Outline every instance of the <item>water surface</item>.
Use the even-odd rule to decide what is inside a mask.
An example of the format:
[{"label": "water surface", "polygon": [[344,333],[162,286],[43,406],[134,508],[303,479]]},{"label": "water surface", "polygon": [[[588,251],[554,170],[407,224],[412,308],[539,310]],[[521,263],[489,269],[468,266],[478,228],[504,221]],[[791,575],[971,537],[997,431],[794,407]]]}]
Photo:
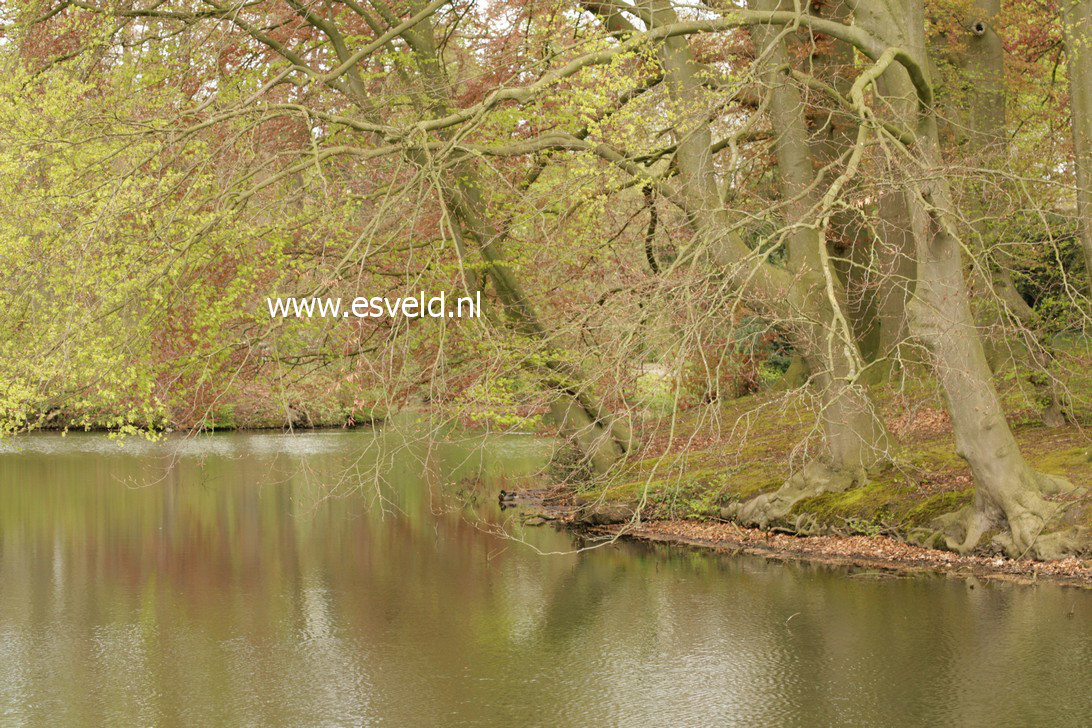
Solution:
[{"label": "water surface", "polygon": [[1079,726],[1092,717],[1092,598],[1085,592],[1053,586],[974,585],[943,577],[876,578],[866,573],[622,543],[578,553],[574,536],[548,528],[520,528],[514,515],[495,506],[496,490],[528,482],[545,462],[546,445],[532,438],[465,438],[439,445],[409,442],[401,431],[291,434],[242,434],[119,444],[101,435],[35,435],[0,444],[0,725],[842,725]]}]

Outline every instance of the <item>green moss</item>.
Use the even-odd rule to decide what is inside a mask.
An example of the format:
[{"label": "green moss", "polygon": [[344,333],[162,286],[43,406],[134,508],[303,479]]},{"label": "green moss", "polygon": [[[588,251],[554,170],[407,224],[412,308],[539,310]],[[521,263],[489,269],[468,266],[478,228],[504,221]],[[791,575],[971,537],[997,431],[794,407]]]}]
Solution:
[{"label": "green moss", "polygon": [[918,501],[914,506],[907,511],[903,523],[906,527],[924,526],[943,514],[952,512],[970,503],[973,499],[974,492],[972,487],[964,490],[941,493]]},{"label": "green moss", "polygon": [[896,511],[904,510],[901,506],[913,499],[913,490],[890,481],[872,481],[860,487],[853,488],[840,493],[828,493],[802,500],[794,506],[793,514],[806,513],[816,516],[821,522],[837,523],[846,520],[862,520],[871,522],[881,518],[897,516]]},{"label": "green moss", "polygon": [[[644,497],[646,518],[719,518],[721,507],[778,489],[791,474],[792,451],[807,438],[816,436],[814,414],[808,411],[806,399],[794,400],[791,394],[768,392],[722,403],[720,411],[698,408],[679,413],[672,423],[674,452],[629,464],[611,484],[596,486],[579,495],[580,501],[635,505]],[[830,493],[803,500],[794,507],[791,516],[809,516],[809,522],[845,532],[906,534],[913,528],[927,526],[937,517],[973,502],[969,466],[955,451],[954,437],[942,417],[928,417],[919,423],[903,421],[894,458],[896,466],[875,475],[865,485],[840,493]],[[1014,432],[1022,451],[1037,470],[1067,476],[1075,485],[1092,487],[1092,455],[1086,434],[1075,428],[1045,429],[1024,400],[1018,401],[1019,387],[1006,388],[1012,406],[1027,409],[1013,412]],[[889,416],[903,416],[913,406],[928,414],[943,407],[935,382],[923,373],[898,387],[878,386],[873,389],[877,403]],[[1092,506],[1072,512],[1074,524],[1092,523]],[[1092,412],[1077,417],[1092,421]],[[694,448],[693,442],[709,443]]]},{"label": "green moss", "polygon": [[1089,465],[1089,451],[1084,445],[1060,450],[1051,450],[1041,453],[1029,454],[1029,460],[1034,467],[1044,472],[1060,475],[1068,475],[1074,468],[1082,468],[1087,469]]},{"label": "green moss", "polygon": [[945,470],[961,469],[967,467],[966,461],[956,453],[954,445],[950,438],[945,437],[942,441],[920,442],[900,448],[897,459],[900,465],[914,467],[934,472]]}]

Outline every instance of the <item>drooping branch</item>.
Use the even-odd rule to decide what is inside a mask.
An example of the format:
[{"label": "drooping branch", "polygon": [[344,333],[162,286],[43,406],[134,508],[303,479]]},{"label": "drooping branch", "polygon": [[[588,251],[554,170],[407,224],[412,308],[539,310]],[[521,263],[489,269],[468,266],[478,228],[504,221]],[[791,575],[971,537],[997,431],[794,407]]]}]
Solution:
[{"label": "drooping branch", "polygon": [[654,27],[650,30],[631,34],[613,47],[587,53],[544,75],[534,83],[522,87],[497,89],[480,102],[442,117],[421,122],[415,126],[422,131],[434,131],[464,123],[508,101],[525,105],[536,99],[540,93],[587,68],[612,62],[617,56],[636,50],[647,44],[672,38],[717,32],[760,24],[782,25],[797,22],[813,31],[826,34],[849,43],[876,62],[897,62],[905,68],[916,89],[920,106],[929,108],[933,101],[933,92],[926,73],[904,49],[888,46],[858,28],[819,18],[782,11],[765,12],[757,11],[736,11],[719,19],[677,22]]}]

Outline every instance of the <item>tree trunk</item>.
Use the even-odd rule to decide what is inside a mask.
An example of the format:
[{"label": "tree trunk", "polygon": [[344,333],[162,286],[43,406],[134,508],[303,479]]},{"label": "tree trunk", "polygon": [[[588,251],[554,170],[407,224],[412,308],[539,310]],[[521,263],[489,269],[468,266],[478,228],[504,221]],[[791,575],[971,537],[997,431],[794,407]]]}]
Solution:
[{"label": "tree trunk", "polygon": [[[803,357],[820,394],[820,417],[827,449],[827,461],[812,461],[773,493],[764,494],[728,511],[743,523],[763,526],[790,513],[797,501],[827,492],[843,491],[866,480],[866,471],[886,459],[888,435],[865,386],[860,381],[862,365],[855,334],[848,321],[845,289],[827,254],[827,235],[831,214],[820,206],[812,144],[808,134],[805,103],[800,93],[783,69],[790,63],[781,26],[757,25],[752,28],[762,83],[766,88],[770,126],[777,131],[774,144],[787,230],[788,263],[795,279],[789,297],[793,312],[794,344]],[[751,8],[766,11],[782,9],[780,0],[751,0]]]},{"label": "tree trunk", "polygon": [[[1033,372],[1030,378],[1042,407],[1041,416],[1044,424],[1050,427],[1065,425],[1068,411],[1060,386],[1052,374],[1054,355],[1042,331],[1037,313],[1023,300],[1012,279],[1013,257],[999,240],[990,221],[998,218],[1000,213],[992,210],[988,197],[980,187],[974,186],[970,193],[972,226],[979,244],[972,247],[981,252],[975,280],[986,300],[981,325],[986,330],[987,359],[995,371],[1003,353],[1011,350],[1010,323],[1019,322],[1027,341],[1025,363]],[[1005,55],[1002,40],[996,31],[995,24],[1001,10],[1001,0],[976,0],[963,24],[967,32],[966,45],[957,62],[963,71],[966,88],[966,111],[960,128],[966,131],[960,145],[964,148],[963,156],[982,166],[1002,169],[1008,148],[1006,124]]]},{"label": "tree trunk", "polygon": [[[914,131],[915,140],[914,158],[920,162],[920,169],[909,169],[906,194],[917,265],[917,279],[909,312],[912,333],[925,343],[931,355],[936,376],[945,394],[955,434],[956,450],[970,465],[976,484],[975,504],[956,521],[963,532],[948,534],[947,545],[964,553],[974,548],[986,531],[996,525],[1007,525],[1008,533],[998,541],[1013,556],[1030,554],[1043,558],[1056,557],[1065,540],[1056,534],[1044,539],[1041,534],[1057,508],[1042,497],[1067,485],[1061,480],[1035,472],[1026,462],[1007,423],[971,312],[960,245],[951,220],[953,207],[949,184],[941,165],[936,119],[931,108],[922,108],[914,96],[888,99],[901,112],[897,120]],[[928,70],[924,39],[924,13],[922,0],[886,0],[879,2],[856,0],[856,23],[889,46],[904,48],[927,76]],[[910,83],[904,68],[892,66],[887,75],[897,76],[891,87],[900,88]]]},{"label": "tree trunk", "polygon": [[[701,89],[686,37],[670,37],[663,42],[660,56],[670,97],[676,109],[686,110],[674,119],[679,143],[676,157],[682,197],[697,237],[713,249],[713,256],[728,276],[758,288],[786,319],[806,322],[797,328],[796,338],[820,393],[825,444],[831,469],[854,473],[854,478],[884,458],[887,442],[866,391],[855,380],[857,357],[853,355],[854,342],[833,329],[842,318],[836,299],[832,302],[818,252],[822,239],[817,235],[794,235],[789,247],[795,251],[791,257],[800,263],[794,276],[765,262],[753,261],[750,250],[731,229],[732,222],[721,204],[711,152],[711,135],[706,110],[686,101],[701,97]],[[805,129],[799,129],[795,144],[785,150],[784,167],[793,169],[791,179],[814,178]],[[648,5],[654,25],[673,23],[678,19],[669,3],[657,0]],[[803,106],[798,97],[785,102],[787,113],[803,124]],[[810,205],[802,199],[788,214],[796,221],[802,219]]]},{"label": "tree trunk", "polygon": [[[872,265],[877,279],[876,307],[879,328],[877,350],[878,358],[886,360],[885,370],[902,365],[910,357],[909,348],[905,344],[909,333],[906,310],[917,275],[910,215],[905,192],[891,191],[882,195],[876,204],[878,213],[876,251]],[[886,73],[878,84],[882,94],[887,83]]]},{"label": "tree trunk", "polygon": [[1077,201],[1081,242],[1084,253],[1086,278],[1088,282],[1090,298],[1092,295],[1092,0],[1063,0],[1062,21],[1065,35],[1070,92],[1070,102],[1074,151],[1076,166]]},{"label": "tree trunk", "polygon": [[[538,375],[554,394],[550,409],[561,436],[579,451],[584,462],[597,474],[604,474],[616,465],[633,446],[630,429],[595,396],[588,377],[575,366],[557,357],[553,352],[554,342],[514,274],[504,251],[505,231],[497,228],[484,212],[486,208],[481,192],[485,187],[472,161],[462,158],[444,176],[441,193],[461,230],[462,237],[475,243],[507,316],[516,331],[542,345],[543,362],[535,368]],[[441,69],[434,36],[433,21],[429,19],[406,31],[403,36],[417,57],[427,108],[421,112],[443,117],[451,106],[450,93]],[[418,158],[417,163],[428,163]]]},{"label": "tree trunk", "polygon": [[[874,382],[886,379],[893,366],[908,354],[902,345],[907,335],[905,308],[914,270],[908,219],[901,193],[881,195],[877,205],[879,219],[870,225],[863,224],[857,213],[838,210],[831,218],[832,239],[842,238],[842,250],[849,250],[849,260],[841,265],[847,293],[847,312],[851,318],[862,357],[870,365],[866,379]],[[824,45],[810,54],[811,74],[848,97],[853,78],[846,72],[855,66],[855,49],[845,41],[828,37],[823,39]],[[812,136],[811,144],[817,167],[827,165],[849,150],[856,140],[856,119],[847,120],[837,111],[829,113],[827,127]],[[845,24],[852,23],[852,8],[849,0],[833,0],[808,7],[812,14]],[[792,9],[792,2],[781,2],[782,9]],[[886,82],[886,78],[880,81],[881,88]]]},{"label": "tree trunk", "polygon": [[548,333],[513,273],[504,253],[502,236],[480,212],[485,207],[479,195],[482,186],[476,173],[467,161],[455,166],[454,173],[458,181],[447,193],[449,202],[465,233],[474,240],[486,264],[486,268],[508,317],[519,332],[543,345],[545,357],[539,374],[556,395],[550,410],[562,436],[577,448],[596,474],[603,474],[613,467],[631,448],[631,435],[628,428],[606,408],[593,393],[587,377],[573,365],[550,355],[553,346]]},{"label": "tree trunk", "polygon": [[[846,293],[826,253],[826,225],[817,224],[819,195],[815,193],[816,173],[807,127],[804,101],[796,87],[781,69],[790,63],[780,27],[757,25],[751,31],[762,62],[761,76],[770,96],[768,106],[771,126],[778,131],[774,143],[785,210],[785,222],[791,229],[788,240],[789,266],[796,276],[803,316],[810,320],[798,333],[801,351],[822,393],[822,419],[832,467],[837,470],[871,468],[884,457],[887,436],[866,389],[858,380],[861,362],[853,332],[842,314],[846,309]],[[779,0],[752,0],[752,6],[759,10],[785,9]]]},{"label": "tree trunk", "polygon": [[[876,274],[884,263],[887,247],[874,239],[873,227],[864,224],[858,212],[838,208],[831,216],[827,244],[846,291],[845,309],[854,332],[862,360],[870,365],[866,377],[870,382],[877,379],[877,367],[873,366],[884,353],[881,346],[883,331],[889,324],[881,316],[884,311],[881,304],[889,298],[889,280]],[[855,66],[855,49],[847,42],[830,37],[816,38],[812,33],[796,35],[801,37],[797,45],[810,46],[807,58],[811,75],[847,97],[852,85],[851,69]],[[807,118],[821,120],[823,125],[809,129],[809,141],[816,170],[832,163],[849,150],[856,141],[857,121],[853,115],[838,108],[824,107],[808,113]],[[851,22],[851,10],[846,0],[833,0],[821,4],[813,3],[807,7],[812,15],[846,24]],[[782,2],[781,9],[792,9],[792,3]],[[901,307],[897,324],[901,329]]]},{"label": "tree trunk", "polygon": [[[963,22],[966,32],[966,45],[955,61],[961,69],[965,88],[965,109],[951,113],[958,119],[959,138],[957,143],[962,149],[962,156],[986,167],[997,168],[1003,164],[1007,149],[1006,126],[1006,100],[1004,72],[1005,57],[1002,41],[995,30],[995,22],[1000,12],[1001,0],[975,0]],[[1030,320],[1033,312],[1016,290],[1011,277],[1010,257],[992,244],[997,241],[990,228],[991,209],[985,194],[979,187],[971,193],[973,225],[984,256],[1001,255],[998,266],[990,266],[986,257],[980,264],[983,269],[990,269],[989,284],[1004,304],[1009,306],[1022,321]]]}]

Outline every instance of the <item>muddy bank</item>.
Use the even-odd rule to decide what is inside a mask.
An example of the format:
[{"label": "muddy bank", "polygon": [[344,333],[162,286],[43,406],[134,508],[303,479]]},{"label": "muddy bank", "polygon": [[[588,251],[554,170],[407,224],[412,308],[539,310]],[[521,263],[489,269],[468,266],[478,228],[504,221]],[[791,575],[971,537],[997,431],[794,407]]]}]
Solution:
[{"label": "muddy bank", "polygon": [[741,526],[731,522],[684,520],[665,520],[605,522],[574,506],[562,489],[511,492],[501,499],[502,505],[522,508],[524,523],[531,525],[550,523],[572,530],[591,540],[630,539],[708,550],[718,553],[745,554],[785,561],[804,561],[859,568],[868,572],[892,575],[916,573],[938,573],[962,578],[1025,584],[1045,582],[1092,590],[1092,560],[1074,557],[1046,562],[989,555],[960,555],[953,552],[913,545],[889,536],[859,535],[831,535],[805,536]]},{"label": "muddy bank", "polygon": [[1092,564],[1087,560],[1072,558],[1048,562],[984,556],[962,556],[955,553],[911,545],[889,537],[869,536],[797,536],[741,527],[732,523],[705,523],[690,521],[655,521],[646,523],[597,526],[572,525],[594,538],[625,538],[707,549],[722,553],[742,553],[780,560],[799,560],[856,567],[893,574],[931,572],[962,577],[1030,584],[1044,581],[1092,590]]}]

